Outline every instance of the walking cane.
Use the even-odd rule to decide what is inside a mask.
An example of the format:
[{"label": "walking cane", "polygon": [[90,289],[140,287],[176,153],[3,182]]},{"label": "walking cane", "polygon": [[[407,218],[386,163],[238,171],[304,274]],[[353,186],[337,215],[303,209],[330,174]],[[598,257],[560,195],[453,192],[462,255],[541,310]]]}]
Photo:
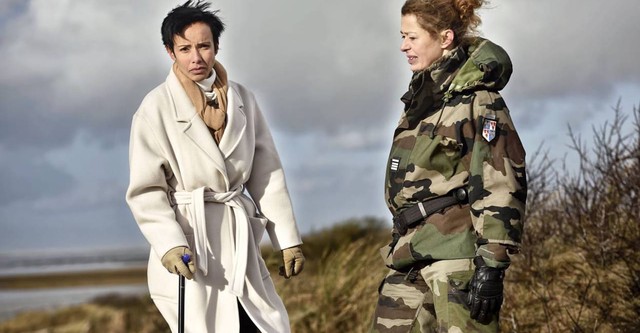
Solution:
[{"label": "walking cane", "polygon": [[[179,277],[179,289],[178,312],[178,333],[184,333],[184,314],[185,298],[184,300],[185,292],[185,277],[180,274]],[[188,264],[191,259],[189,254],[183,254],[182,259],[183,263]]]}]

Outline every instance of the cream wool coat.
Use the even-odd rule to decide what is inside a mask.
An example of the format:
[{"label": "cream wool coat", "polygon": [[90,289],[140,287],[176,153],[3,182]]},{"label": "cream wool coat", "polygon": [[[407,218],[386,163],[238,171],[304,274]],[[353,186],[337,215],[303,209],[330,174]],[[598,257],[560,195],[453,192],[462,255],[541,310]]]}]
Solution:
[{"label": "cream wool coat", "polygon": [[284,333],[290,331],[287,312],[275,289],[269,273],[260,255],[259,243],[266,228],[275,251],[302,244],[294,218],[282,167],[269,130],[252,93],[237,83],[229,82],[227,125],[219,146],[215,142],[174,73],[170,71],[166,81],[148,94],[133,117],[130,142],[130,183],[126,196],[127,202],[143,234],[151,245],[148,272],[149,291],[155,303],[173,331],[177,331],[177,306],[178,276],[170,273],[161,264],[161,256],[176,246],[187,246],[195,252],[197,272],[193,280],[186,280],[185,332],[235,332],[239,331],[237,299],[262,332]]}]

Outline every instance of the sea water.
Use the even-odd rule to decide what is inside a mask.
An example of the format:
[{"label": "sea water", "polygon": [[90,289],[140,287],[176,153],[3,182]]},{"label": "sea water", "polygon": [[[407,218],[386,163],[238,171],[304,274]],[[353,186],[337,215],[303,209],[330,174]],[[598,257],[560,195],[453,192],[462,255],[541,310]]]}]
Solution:
[{"label": "sea water", "polygon": [[[53,273],[79,273],[98,270],[114,270],[126,268],[145,267],[148,256],[148,248],[129,248],[127,249],[104,249],[87,251],[85,250],[53,251],[12,254],[6,253],[0,253],[0,276],[5,277],[31,275],[39,275]],[[51,310],[65,306],[81,304],[102,295],[117,293],[123,295],[142,295],[147,292],[146,283],[128,285],[88,286],[65,288],[10,289],[0,289],[0,321],[10,318],[23,311],[32,310]]]}]

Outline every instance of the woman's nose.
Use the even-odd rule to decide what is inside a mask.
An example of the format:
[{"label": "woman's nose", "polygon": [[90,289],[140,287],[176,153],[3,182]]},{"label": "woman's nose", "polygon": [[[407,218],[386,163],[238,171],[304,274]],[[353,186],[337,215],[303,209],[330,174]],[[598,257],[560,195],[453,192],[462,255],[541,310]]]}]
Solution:
[{"label": "woman's nose", "polygon": [[406,39],[402,39],[402,44],[401,42],[400,50],[403,52],[407,51],[409,49],[408,44]]},{"label": "woman's nose", "polygon": [[201,62],[203,58],[197,50],[194,50],[191,54],[191,62],[193,63],[197,63]]}]

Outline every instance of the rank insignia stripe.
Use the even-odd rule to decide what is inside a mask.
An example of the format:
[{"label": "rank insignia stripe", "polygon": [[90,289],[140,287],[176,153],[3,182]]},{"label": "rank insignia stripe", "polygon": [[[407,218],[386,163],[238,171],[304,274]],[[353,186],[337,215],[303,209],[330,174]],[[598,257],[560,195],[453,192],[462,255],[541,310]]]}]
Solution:
[{"label": "rank insignia stripe", "polygon": [[390,167],[391,171],[397,171],[399,167],[400,159],[398,158],[392,158],[391,160]]},{"label": "rank insignia stripe", "polygon": [[488,142],[490,142],[494,139],[496,135],[497,121],[495,120],[485,118],[483,121],[482,133],[482,137]]}]

